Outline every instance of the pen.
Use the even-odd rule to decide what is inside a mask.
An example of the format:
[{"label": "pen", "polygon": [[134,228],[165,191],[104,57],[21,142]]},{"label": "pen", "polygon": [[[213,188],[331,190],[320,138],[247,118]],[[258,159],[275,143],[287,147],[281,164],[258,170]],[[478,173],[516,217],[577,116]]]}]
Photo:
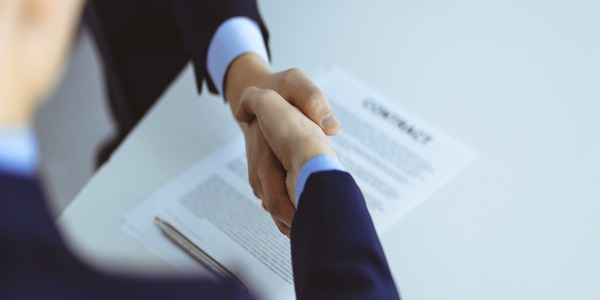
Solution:
[{"label": "pen", "polygon": [[197,261],[218,277],[225,280],[232,279],[236,281],[248,292],[248,289],[239,278],[238,278],[226,268],[190,240],[177,229],[169,223],[161,219],[157,216],[155,216],[154,223],[160,228],[162,232],[178,246],[186,252]]}]

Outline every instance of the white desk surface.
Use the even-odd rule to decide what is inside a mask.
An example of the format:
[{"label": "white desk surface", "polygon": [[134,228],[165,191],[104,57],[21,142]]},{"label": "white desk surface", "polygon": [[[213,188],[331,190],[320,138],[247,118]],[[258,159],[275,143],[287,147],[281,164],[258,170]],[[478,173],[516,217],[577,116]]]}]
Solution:
[{"label": "white desk surface", "polygon": [[[600,127],[600,1],[430,1],[292,1],[260,1],[263,15],[270,29],[274,70],[297,66],[310,73],[321,66],[340,65],[419,115],[475,149],[480,155],[479,160],[431,197],[381,238],[400,291],[405,299],[600,299],[600,183],[600,144],[598,131]],[[189,69],[135,130],[107,164],[94,176],[60,218],[59,223],[72,243],[83,255],[102,268],[169,272],[173,270],[120,230],[121,216],[154,190],[225,141],[238,130],[227,108],[219,98],[195,95],[192,73]]]}]

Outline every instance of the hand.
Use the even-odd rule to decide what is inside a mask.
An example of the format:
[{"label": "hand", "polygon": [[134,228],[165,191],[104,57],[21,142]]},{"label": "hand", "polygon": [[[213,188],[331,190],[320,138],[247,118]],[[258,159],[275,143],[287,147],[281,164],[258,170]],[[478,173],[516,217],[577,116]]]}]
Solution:
[{"label": "hand", "polygon": [[244,91],[239,105],[235,113],[235,117],[242,126],[260,129],[268,145],[284,168],[286,173],[287,191],[291,199],[294,192],[295,180],[302,166],[309,160],[321,154],[335,155],[328,140],[319,126],[309,119],[298,109],[290,104],[277,93],[272,90],[249,87]]},{"label": "hand", "polygon": [[[225,87],[225,96],[228,101],[233,113],[237,111],[242,93],[247,87],[254,86],[259,88],[270,89],[277,93],[284,99],[296,107],[311,120],[318,125],[323,134],[332,135],[336,134],[340,126],[326,98],[314,83],[305,75],[297,69],[293,69],[279,73],[272,73],[267,65],[259,56],[252,54],[244,54],[233,61],[226,76]],[[275,156],[258,125],[250,122],[241,124],[245,136],[249,171],[249,180],[255,195],[263,201],[263,206],[271,215],[280,231],[289,237],[290,228],[295,212],[295,208],[292,201],[294,195],[295,181],[286,187],[286,179],[287,173],[281,161]],[[285,119],[280,120],[285,123]],[[277,126],[274,122],[272,126]]]},{"label": "hand", "polygon": [[74,27],[83,1],[79,0],[0,0],[0,123],[11,124],[21,124],[29,122],[39,102],[55,83],[58,77]]}]

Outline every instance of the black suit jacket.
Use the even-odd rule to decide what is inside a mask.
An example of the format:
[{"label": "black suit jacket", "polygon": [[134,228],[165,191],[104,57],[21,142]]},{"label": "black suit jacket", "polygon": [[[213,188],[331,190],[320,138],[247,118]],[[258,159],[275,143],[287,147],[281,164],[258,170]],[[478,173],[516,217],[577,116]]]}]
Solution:
[{"label": "black suit jacket", "polygon": [[193,65],[199,92],[205,79],[211,92],[217,92],[206,68],[206,61],[209,44],[218,27],[227,20],[234,17],[246,17],[258,23],[268,50],[268,32],[261,17],[255,0],[88,0],[84,13],[84,22],[93,34],[102,60],[110,107],[118,128],[120,142],[163,93],[190,60]]},{"label": "black suit jacket", "polygon": [[[0,299],[246,299],[250,298],[236,283],[211,281],[206,279],[190,280],[178,280],[174,279],[152,280],[131,278],[95,271],[77,259],[70,252],[53,223],[38,184],[35,180],[0,173]],[[399,299],[398,294],[381,247],[360,191],[348,173],[335,171],[315,173],[309,177],[294,220],[291,234],[292,256],[295,286],[298,299]]]}]

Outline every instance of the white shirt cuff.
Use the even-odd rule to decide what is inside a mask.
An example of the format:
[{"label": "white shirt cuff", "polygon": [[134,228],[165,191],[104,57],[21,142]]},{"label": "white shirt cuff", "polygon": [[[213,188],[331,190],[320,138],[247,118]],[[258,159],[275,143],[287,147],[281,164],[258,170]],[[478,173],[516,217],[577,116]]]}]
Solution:
[{"label": "white shirt cuff", "polygon": [[207,69],[219,93],[223,96],[223,88],[226,72],[231,62],[240,55],[249,52],[257,54],[264,59],[266,63],[269,63],[267,51],[262,34],[259,27],[256,22],[246,17],[234,17],[223,23],[217,30],[210,43],[207,56]]},{"label": "white shirt cuff", "polygon": [[34,133],[30,127],[26,126],[20,127],[0,127],[0,170],[18,175],[27,176],[33,176],[37,170],[38,156],[38,151]]},{"label": "white shirt cuff", "polygon": [[311,159],[304,164],[301,169],[299,173],[296,181],[295,200],[295,206],[298,207],[299,200],[309,176],[316,172],[325,171],[331,171],[333,170],[344,171],[344,169],[340,162],[337,158],[330,155],[325,154],[321,154]]}]

